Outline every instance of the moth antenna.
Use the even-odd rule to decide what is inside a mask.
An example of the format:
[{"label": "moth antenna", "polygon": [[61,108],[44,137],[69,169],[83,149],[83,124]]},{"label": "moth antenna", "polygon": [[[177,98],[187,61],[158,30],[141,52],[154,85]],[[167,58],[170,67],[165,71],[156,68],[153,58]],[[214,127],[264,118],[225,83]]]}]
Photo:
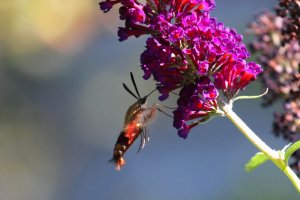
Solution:
[{"label": "moth antenna", "polygon": [[127,86],[124,82],[123,85],[123,86],[126,91],[134,97],[134,98],[139,99]]},{"label": "moth antenna", "polygon": [[139,98],[141,98],[138,90],[135,82],[134,77],[132,72],[130,72],[131,79],[134,86],[136,92]]}]

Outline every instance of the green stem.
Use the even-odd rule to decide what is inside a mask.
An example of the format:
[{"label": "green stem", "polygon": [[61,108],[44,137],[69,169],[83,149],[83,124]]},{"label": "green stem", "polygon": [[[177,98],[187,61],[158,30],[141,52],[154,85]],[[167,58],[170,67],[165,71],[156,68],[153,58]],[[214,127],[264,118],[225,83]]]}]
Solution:
[{"label": "green stem", "polygon": [[283,171],[287,177],[288,177],[299,193],[300,193],[300,181],[299,179],[292,169],[287,165],[287,166]]},{"label": "green stem", "polygon": [[242,119],[233,112],[232,108],[232,104],[228,104],[223,107],[223,110],[227,118],[236,126],[253,145],[262,152],[269,157],[272,162],[285,173],[285,174],[290,180],[300,194],[300,181],[298,177],[296,175],[285,162],[284,157],[281,156],[279,152],[272,149],[253,132],[242,120]]}]

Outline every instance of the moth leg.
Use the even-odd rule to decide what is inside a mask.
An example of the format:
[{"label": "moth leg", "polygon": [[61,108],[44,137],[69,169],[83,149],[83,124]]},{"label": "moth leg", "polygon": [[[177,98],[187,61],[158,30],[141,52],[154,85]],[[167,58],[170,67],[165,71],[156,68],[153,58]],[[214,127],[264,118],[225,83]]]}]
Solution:
[{"label": "moth leg", "polygon": [[145,135],[145,130],[143,129],[141,134],[140,137],[141,139],[139,147],[137,152],[138,154],[140,150],[144,148],[146,142]]},{"label": "moth leg", "polygon": [[160,108],[156,107],[157,110],[162,113],[171,118],[173,118],[173,116],[167,113]]},{"label": "moth leg", "polygon": [[150,139],[149,134],[147,127],[144,127],[144,134],[145,132],[144,137],[147,143],[148,142],[149,142]]}]

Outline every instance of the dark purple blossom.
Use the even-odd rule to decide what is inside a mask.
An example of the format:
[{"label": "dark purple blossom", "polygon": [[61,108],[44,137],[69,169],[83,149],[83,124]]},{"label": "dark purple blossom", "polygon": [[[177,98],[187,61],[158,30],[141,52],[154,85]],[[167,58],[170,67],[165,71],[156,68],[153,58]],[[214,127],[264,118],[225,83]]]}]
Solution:
[{"label": "dark purple blossom", "polygon": [[300,1],[298,0],[280,0],[278,5],[276,9],[277,15],[283,18],[284,23],[281,31],[283,39],[282,38],[281,44],[284,45],[292,40],[297,41],[300,43]]},{"label": "dark purple blossom", "polygon": [[227,27],[215,18],[210,17],[210,13],[215,7],[215,0],[148,0],[145,5],[136,0],[127,0],[113,1],[107,0],[103,3],[100,3],[101,8],[105,13],[115,4],[120,3],[120,19],[125,20],[125,27],[120,27],[118,33],[120,42],[132,36],[138,37],[142,35],[149,35],[144,52],[140,56],[141,67],[144,72],[144,78],[148,79],[152,76],[156,82],[158,91],[161,93],[159,100],[164,100],[168,98],[170,93],[177,89],[180,90],[177,109],[174,112],[174,126],[181,137],[186,138],[190,130],[197,125],[206,121],[217,114],[219,110],[219,103],[224,102],[219,97],[219,92],[223,93],[227,98],[228,101],[236,95],[239,90],[243,89],[261,73],[261,68],[258,64],[251,62],[247,64],[246,60],[250,55],[242,41],[243,37],[233,29]]},{"label": "dark purple blossom", "polygon": [[[287,40],[286,34],[281,30],[285,29],[285,19],[276,15],[275,13],[268,11],[257,16],[256,21],[250,24],[250,32],[254,34],[254,39],[251,44],[252,50],[253,52],[258,54],[257,59],[264,67],[264,73],[261,79],[265,87],[269,88],[268,94],[264,96],[263,106],[272,105],[277,100],[283,103],[283,108],[281,112],[277,111],[274,115],[273,129],[276,136],[281,136],[289,142],[297,142],[300,138],[300,64],[300,45],[298,41],[294,40]],[[298,173],[300,176],[300,151],[298,151],[293,154],[293,161],[291,165]],[[284,42],[285,46],[281,46]]]}]

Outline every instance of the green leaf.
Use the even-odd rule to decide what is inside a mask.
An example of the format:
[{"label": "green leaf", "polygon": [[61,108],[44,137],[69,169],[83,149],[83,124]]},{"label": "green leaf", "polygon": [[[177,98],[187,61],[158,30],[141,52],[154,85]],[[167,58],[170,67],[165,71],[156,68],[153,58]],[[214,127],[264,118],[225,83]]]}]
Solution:
[{"label": "green leaf", "polygon": [[249,172],[253,170],[257,167],[262,164],[268,160],[270,159],[264,154],[265,153],[259,152],[255,154],[245,166],[245,170]]},{"label": "green leaf", "polygon": [[300,149],[300,141],[298,141],[288,146],[285,151],[284,158],[285,162],[288,163],[288,160],[293,153],[299,149]]}]

